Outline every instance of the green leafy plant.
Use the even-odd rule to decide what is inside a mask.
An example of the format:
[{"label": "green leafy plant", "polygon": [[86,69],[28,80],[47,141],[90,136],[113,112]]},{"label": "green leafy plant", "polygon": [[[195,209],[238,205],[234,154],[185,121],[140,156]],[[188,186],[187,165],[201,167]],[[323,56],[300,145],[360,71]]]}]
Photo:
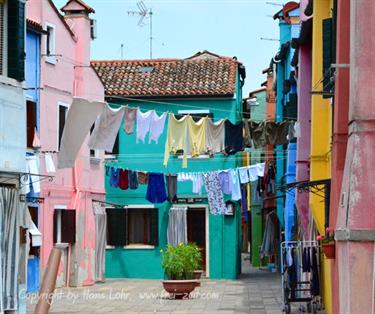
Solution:
[{"label": "green leafy plant", "polygon": [[200,249],[196,244],[192,243],[185,244],[181,242],[178,246],[169,245],[163,250],[161,250],[162,256],[162,265],[165,271],[167,277],[172,280],[176,280],[193,279],[193,272],[199,268],[202,259]]}]

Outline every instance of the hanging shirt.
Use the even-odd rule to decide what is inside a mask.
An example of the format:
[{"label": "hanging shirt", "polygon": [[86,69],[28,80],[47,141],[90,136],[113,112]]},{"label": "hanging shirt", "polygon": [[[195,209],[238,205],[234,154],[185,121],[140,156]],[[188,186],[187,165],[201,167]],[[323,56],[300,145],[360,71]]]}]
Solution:
[{"label": "hanging shirt", "polygon": [[254,182],[258,180],[258,170],[256,165],[252,165],[248,167],[249,178],[250,182]]},{"label": "hanging shirt", "polygon": [[218,173],[219,183],[220,183],[221,191],[225,194],[230,195],[232,194],[232,190],[233,184],[232,178],[229,171],[227,170],[223,170]]},{"label": "hanging shirt", "polygon": [[172,113],[170,113],[168,122],[167,139],[165,145],[164,162],[164,166],[167,166],[170,154],[175,154],[179,150],[183,150],[183,160],[182,167],[185,168],[187,167],[186,143],[187,131],[187,120],[188,116],[184,116],[178,121]]},{"label": "hanging shirt", "polygon": [[289,123],[287,122],[276,123],[274,122],[266,122],[265,126],[264,127],[265,130],[266,144],[275,145],[282,145],[288,143],[288,139],[287,138],[289,131]]},{"label": "hanging shirt", "polygon": [[241,198],[241,189],[239,177],[237,169],[231,169],[230,172],[229,170],[232,181],[232,192],[231,199],[234,201],[240,200]]},{"label": "hanging shirt", "polygon": [[206,152],[206,129],[207,117],[201,118],[198,122],[194,122],[193,118],[189,115],[187,119],[188,127],[188,128],[190,152],[191,157],[196,157]]},{"label": "hanging shirt", "polygon": [[137,114],[137,109],[135,108],[129,108],[127,107],[125,108],[124,129],[127,134],[131,134],[134,133],[134,126]]},{"label": "hanging shirt", "polygon": [[94,129],[91,135],[89,140],[88,145],[91,149],[96,149],[108,151],[112,151],[116,138],[118,132],[124,115],[124,108],[113,109],[107,105],[105,106],[103,111],[96,121]]},{"label": "hanging shirt", "polygon": [[267,143],[265,126],[266,126],[265,122],[257,123],[253,121],[250,121],[249,126],[251,135],[252,143],[254,144],[254,148],[260,148],[264,147]]},{"label": "hanging shirt", "polygon": [[167,200],[167,196],[164,178],[164,174],[160,173],[149,173],[149,178],[146,196],[146,200],[154,204],[157,203],[162,203],[166,201]]},{"label": "hanging shirt", "polygon": [[225,214],[226,208],[222,191],[221,190],[218,174],[218,172],[210,172],[203,174],[203,178],[207,193],[208,202],[210,210],[210,213],[215,215],[220,214],[220,215]]},{"label": "hanging shirt", "polygon": [[164,112],[159,117],[155,111],[152,114],[150,124],[149,144],[152,140],[156,143],[158,143],[158,140],[160,136],[163,132],[167,115],[168,114]]},{"label": "hanging shirt", "polygon": [[202,174],[198,173],[196,173],[192,175],[192,183],[193,187],[192,191],[193,193],[201,195],[201,192],[203,184],[203,179]]},{"label": "hanging shirt", "polygon": [[152,116],[154,112],[153,110],[148,111],[144,113],[143,114],[139,108],[137,110],[137,118],[136,116],[137,122],[137,126],[136,143],[140,142],[138,141],[140,140],[144,142],[147,134],[150,130],[150,125]]},{"label": "hanging shirt", "polygon": [[215,154],[216,153],[223,152],[225,148],[225,121],[226,120],[222,119],[214,123],[211,118],[208,118],[207,122],[206,123],[206,140],[207,152],[211,155]]},{"label": "hanging shirt", "polygon": [[239,122],[238,124],[232,124],[229,120],[225,120],[225,153],[229,155],[235,154],[238,152],[242,151],[244,147],[243,140],[243,122]]},{"label": "hanging shirt", "polygon": [[118,187],[123,190],[127,190],[129,187],[129,171],[125,169],[119,169],[118,176]]},{"label": "hanging shirt", "polygon": [[259,177],[264,177],[265,171],[265,163],[258,163],[257,165],[256,163],[257,175]]}]

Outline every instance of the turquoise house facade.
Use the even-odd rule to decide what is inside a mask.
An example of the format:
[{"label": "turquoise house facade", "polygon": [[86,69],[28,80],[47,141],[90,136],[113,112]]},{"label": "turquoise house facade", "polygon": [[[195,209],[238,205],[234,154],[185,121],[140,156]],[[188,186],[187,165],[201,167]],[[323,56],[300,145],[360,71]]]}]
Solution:
[{"label": "turquoise house facade", "polygon": [[[159,115],[163,112],[171,112],[177,115],[209,115],[215,122],[227,117],[233,124],[242,120],[242,87],[245,76],[244,66],[235,59],[219,56],[205,51],[190,58],[178,60],[174,59],[122,61],[93,61],[92,64],[105,86],[108,103],[114,107],[126,105],[130,107],[139,107],[142,111],[155,110]],[[205,189],[201,195],[193,194],[191,182],[178,182],[178,205],[167,202],[160,204],[152,204],[145,200],[147,185],[141,185],[135,190],[122,190],[109,185],[109,176],[105,176],[106,202],[114,205],[127,206],[128,210],[125,235],[130,239],[132,235],[131,216],[142,211],[144,217],[150,215],[151,232],[145,237],[151,237],[149,243],[129,243],[125,245],[106,247],[106,278],[134,278],[157,279],[165,278],[161,263],[161,251],[167,244],[167,232],[170,207],[175,206],[186,206],[188,210],[188,241],[196,242],[202,249],[203,261],[202,266],[209,278],[222,279],[235,279],[241,273],[241,213],[240,202],[235,202],[234,215],[210,215]],[[242,153],[226,156],[220,153],[211,158],[206,155],[188,159],[188,167],[183,169],[181,156],[170,156],[167,168],[163,166],[164,153],[167,130],[167,120],[164,130],[157,143],[150,143],[147,136],[144,142],[136,143],[135,133],[129,135],[120,127],[118,139],[118,150],[106,161],[106,165],[140,171],[175,174],[181,172],[201,172],[240,167],[242,162]],[[122,82],[117,86],[113,87],[113,81]]]}]

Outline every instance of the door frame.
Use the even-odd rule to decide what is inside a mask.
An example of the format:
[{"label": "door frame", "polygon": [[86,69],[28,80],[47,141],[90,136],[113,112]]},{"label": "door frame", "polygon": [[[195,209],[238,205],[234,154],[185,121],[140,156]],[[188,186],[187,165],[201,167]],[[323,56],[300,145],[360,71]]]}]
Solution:
[{"label": "door frame", "polygon": [[209,255],[210,257],[209,234],[209,206],[206,204],[187,204],[181,205],[183,204],[179,204],[177,205],[173,205],[173,207],[183,208],[187,208],[187,210],[192,209],[196,209],[201,208],[206,211],[205,212],[205,216],[206,232],[205,236],[206,238],[206,277],[209,278],[210,274],[210,269],[209,264],[210,266],[210,262]]}]

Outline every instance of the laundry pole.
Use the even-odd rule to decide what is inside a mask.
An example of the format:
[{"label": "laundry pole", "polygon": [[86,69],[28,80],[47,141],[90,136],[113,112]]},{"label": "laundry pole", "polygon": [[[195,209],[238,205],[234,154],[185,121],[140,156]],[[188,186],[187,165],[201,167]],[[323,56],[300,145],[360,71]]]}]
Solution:
[{"label": "laundry pole", "polygon": [[375,75],[375,58],[372,57],[375,50],[375,40],[374,36],[375,30],[375,1],[361,0],[351,0],[350,43],[350,93],[349,116],[349,133],[344,173],[336,231],[335,235],[337,246],[337,253],[336,260],[339,264],[339,273],[340,313],[374,313],[375,309],[374,272],[375,212],[373,205],[375,189],[375,168],[373,163],[375,156]]}]

